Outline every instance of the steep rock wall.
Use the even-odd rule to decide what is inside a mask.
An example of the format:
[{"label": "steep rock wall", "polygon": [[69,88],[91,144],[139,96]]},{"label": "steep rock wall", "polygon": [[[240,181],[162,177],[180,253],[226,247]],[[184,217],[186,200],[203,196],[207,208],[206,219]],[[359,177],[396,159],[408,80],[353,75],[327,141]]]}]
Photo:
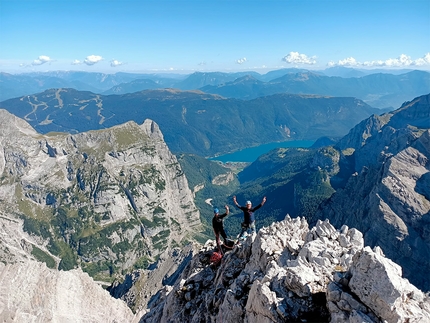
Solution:
[{"label": "steep rock wall", "polygon": [[[339,190],[331,197],[329,201],[323,204],[317,214],[317,218],[328,218],[337,228],[344,224],[356,227],[363,232],[366,243],[372,246],[378,245],[382,247],[386,255],[402,266],[405,274],[412,282],[424,290],[430,290],[430,282],[427,277],[430,270],[430,239],[429,228],[430,197],[428,181],[430,169],[430,154],[429,149],[430,139],[430,130],[419,133],[403,132],[402,140],[392,140],[391,145],[386,147],[389,152],[380,154],[380,163],[374,163],[363,166],[360,172],[350,178],[345,188]],[[383,132],[379,136],[386,136]]]},{"label": "steep rock wall", "polygon": [[58,256],[61,260],[58,265],[62,269],[69,269],[80,266],[94,275],[101,273],[100,279],[107,279],[114,274],[133,267],[143,268],[155,260],[165,250],[193,240],[201,225],[199,215],[186,179],[176,158],[169,150],[157,125],[149,119],[139,126],[133,122],[107,129],[72,135],[60,133],[44,135],[37,134],[26,122],[10,114],[4,110],[0,110],[1,124],[6,126],[0,129],[0,171],[0,192],[1,210],[7,217],[23,222],[23,227],[32,244],[42,249],[46,257]]}]

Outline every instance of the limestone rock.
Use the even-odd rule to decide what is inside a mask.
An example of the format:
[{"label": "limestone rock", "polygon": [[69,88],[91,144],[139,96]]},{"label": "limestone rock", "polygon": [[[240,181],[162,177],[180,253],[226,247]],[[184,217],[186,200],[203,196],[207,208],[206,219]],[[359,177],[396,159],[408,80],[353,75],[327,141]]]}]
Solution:
[{"label": "limestone rock", "polygon": [[65,272],[48,269],[45,264],[33,261],[27,261],[10,265],[0,264],[0,322],[56,322],[60,323],[67,322],[139,322],[124,302],[112,298],[107,291],[97,284],[85,273],[78,269]]},{"label": "limestone rock", "polygon": [[[346,155],[350,149],[349,156],[343,158],[345,167],[338,174],[356,173],[344,179],[345,184],[334,193],[329,200],[321,204],[315,216],[320,219],[328,218],[335,227],[346,225],[353,227],[364,233],[364,242],[371,247],[380,246],[386,256],[402,266],[404,275],[415,285],[425,291],[430,291],[430,281],[427,276],[430,271],[430,232],[429,228],[430,218],[430,131],[429,127],[430,113],[430,93],[406,103],[399,109],[390,113],[370,118],[357,126],[335,146]],[[348,242],[342,238],[344,245]],[[338,183],[343,182],[337,178]]]},{"label": "limestone rock", "polygon": [[401,276],[401,267],[381,255],[378,250],[372,251],[368,246],[354,255],[352,266],[346,274],[337,275],[335,281],[328,284],[327,296],[328,306],[331,312],[331,322],[381,322],[425,322],[430,321],[430,299],[423,293]]},{"label": "limestone rock", "polygon": [[158,291],[166,286],[173,285],[189,262],[196,251],[196,245],[190,244],[181,249],[177,248],[167,250],[161,254],[156,264],[147,269],[138,270],[126,275],[122,281],[115,281],[108,289],[112,297],[123,299],[134,312],[138,312],[146,310],[148,306],[156,302],[159,296]]},{"label": "limestone rock", "polygon": [[270,226],[262,228],[256,235],[249,236],[245,242],[226,254],[218,267],[209,264],[208,260],[215,245],[214,241],[208,241],[200,253],[193,257],[188,266],[172,288],[165,288],[160,291],[158,299],[139,322],[293,322],[305,320],[324,322],[391,322],[404,321],[417,322],[428,319],[430,314],[430,303],[424,294],[402,277],[398,266],[384,257],[380,249],[371,250],[363,245],[363,235],[357,229],[345,227],[338,231],[327,221],[319,221],[316,226],[309,230],[306,220],[302,218],[292,219],[288,217],[283,221],[274,223]]}]

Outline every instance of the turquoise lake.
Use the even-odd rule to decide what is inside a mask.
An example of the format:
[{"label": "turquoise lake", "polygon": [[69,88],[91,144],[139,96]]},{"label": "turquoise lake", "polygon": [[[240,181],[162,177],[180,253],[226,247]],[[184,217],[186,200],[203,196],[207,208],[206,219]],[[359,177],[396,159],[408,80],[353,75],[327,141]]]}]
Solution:
[{"label": "turquoise lake", "polygon": [[256,160],[260,156],[276,148],[283,148],[296,147],[308,148],[315,142],[313,141],[302,140],[304,141],[296,141],[276,142],[262,145],[255,147],[248,148],[228,154],[222,155],[208,159],[213,160],[220,161],[224,163],[229,162],[252,162]]}]

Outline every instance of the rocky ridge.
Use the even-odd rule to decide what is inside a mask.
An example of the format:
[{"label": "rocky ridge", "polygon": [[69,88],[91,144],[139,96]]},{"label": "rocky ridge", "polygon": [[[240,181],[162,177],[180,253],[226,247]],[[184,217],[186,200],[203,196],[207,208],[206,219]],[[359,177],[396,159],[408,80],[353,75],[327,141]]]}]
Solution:
[{"label": "rocky ridge", "polygon": [[[21,260],[23,254],[51,264],[52,268],[69,269],[79,266],[99,279],[107,279],[117,272],[134,268],[142,268],[155,261],[166,248],[170,249],[192,239],[199,230],[201,224],[188,183],[175,156],[170,152],[156,123],[148,119],[141,125],[131,122],[108,129],[72,135],[61,133],[39,134],[25,122],[4,110],[0,110],[0,196],[3,228],[9,234],[1,236],[2,248],[1,259],[8,262]],[[8,223],[20,223],[12,228]]]},{"label": "rocky ridge", "polygon": [[195,255],[174,286],[166,286],[159,292],[157,301],[152,304],[149,312],[142,317],[140,322],[293,322],[299,321],[318,322],[422,322],[430,320],[430,299],[401,276],[401,268],[383,255],[381,248],[364,247],[363,235],[360,231],[343,226],[340,230],[336,230],[328,221],[320,221],[310,230],[307,221],[303,218],[292,219],[288,217],[284,220],[263,228],[256,234],[251,236],[241,245],[236,247],[223,258],[219,266],[210,263],[210,256],[214,247],[214,241],[209,241],[199,253]]},{"label": "rocky ridge", "polygon": [[385,115],[372,117],[356,126],[335,147],[340,150],[340,160],[348,160],[348,166],[354,174],[348,177],[344,186],[339,189],[325,202],[321,204],[315,218],[324,219],[328,218],[337,228],[345,224],[354,227],[363,232],[366,243],[371,246],[380,245],[387,256],[402,266],[405,276],[418,287],[426,291],[430,290],[428,275],[430,271],[430,187],[429,183],[430,173],[430,95],[426,95],[406,103],[397,110]]},{"label": "rocky ridge", "polygon": [[184,269],[189,263],[195,253],[198,252],[199,244],[189,244],[182,249],[178,248],[167,250],[161,254],[156,264],[150,269],[134,271],[126,275],[122,281],[115,281],[112,285],[107,288],[114,298],[122,299],[135,313],[144,313],[149,306],[157,299],[156,293],[166,285],[173,285]]}]

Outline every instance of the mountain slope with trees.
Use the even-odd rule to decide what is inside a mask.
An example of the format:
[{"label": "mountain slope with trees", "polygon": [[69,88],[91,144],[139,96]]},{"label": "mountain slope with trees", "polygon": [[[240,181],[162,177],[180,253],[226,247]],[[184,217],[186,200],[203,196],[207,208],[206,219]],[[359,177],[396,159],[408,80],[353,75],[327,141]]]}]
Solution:
[{"label": "mountain slope with trees", "polygon": [[157,122],[170,149],[176,153],[192,153],[204,156],[212,156],[275,141],[298,140],[314,140],[322,136],[342,137],[358,122],[379,111],[357,99],[345,97],[338,98],[307,95],[298,95],[278,94],[248,101],[224,98],[218,95],[207,94],[199,91],[151,90],[122,95],[102,95],[70,89],[52,89],[42,93],[4,101],[0,103],[0,107],[5,109],[30,123],[40,133],[57,132],[66,132],[73,133],[106,128],[132,120],[139,123],[148,118]]}]

